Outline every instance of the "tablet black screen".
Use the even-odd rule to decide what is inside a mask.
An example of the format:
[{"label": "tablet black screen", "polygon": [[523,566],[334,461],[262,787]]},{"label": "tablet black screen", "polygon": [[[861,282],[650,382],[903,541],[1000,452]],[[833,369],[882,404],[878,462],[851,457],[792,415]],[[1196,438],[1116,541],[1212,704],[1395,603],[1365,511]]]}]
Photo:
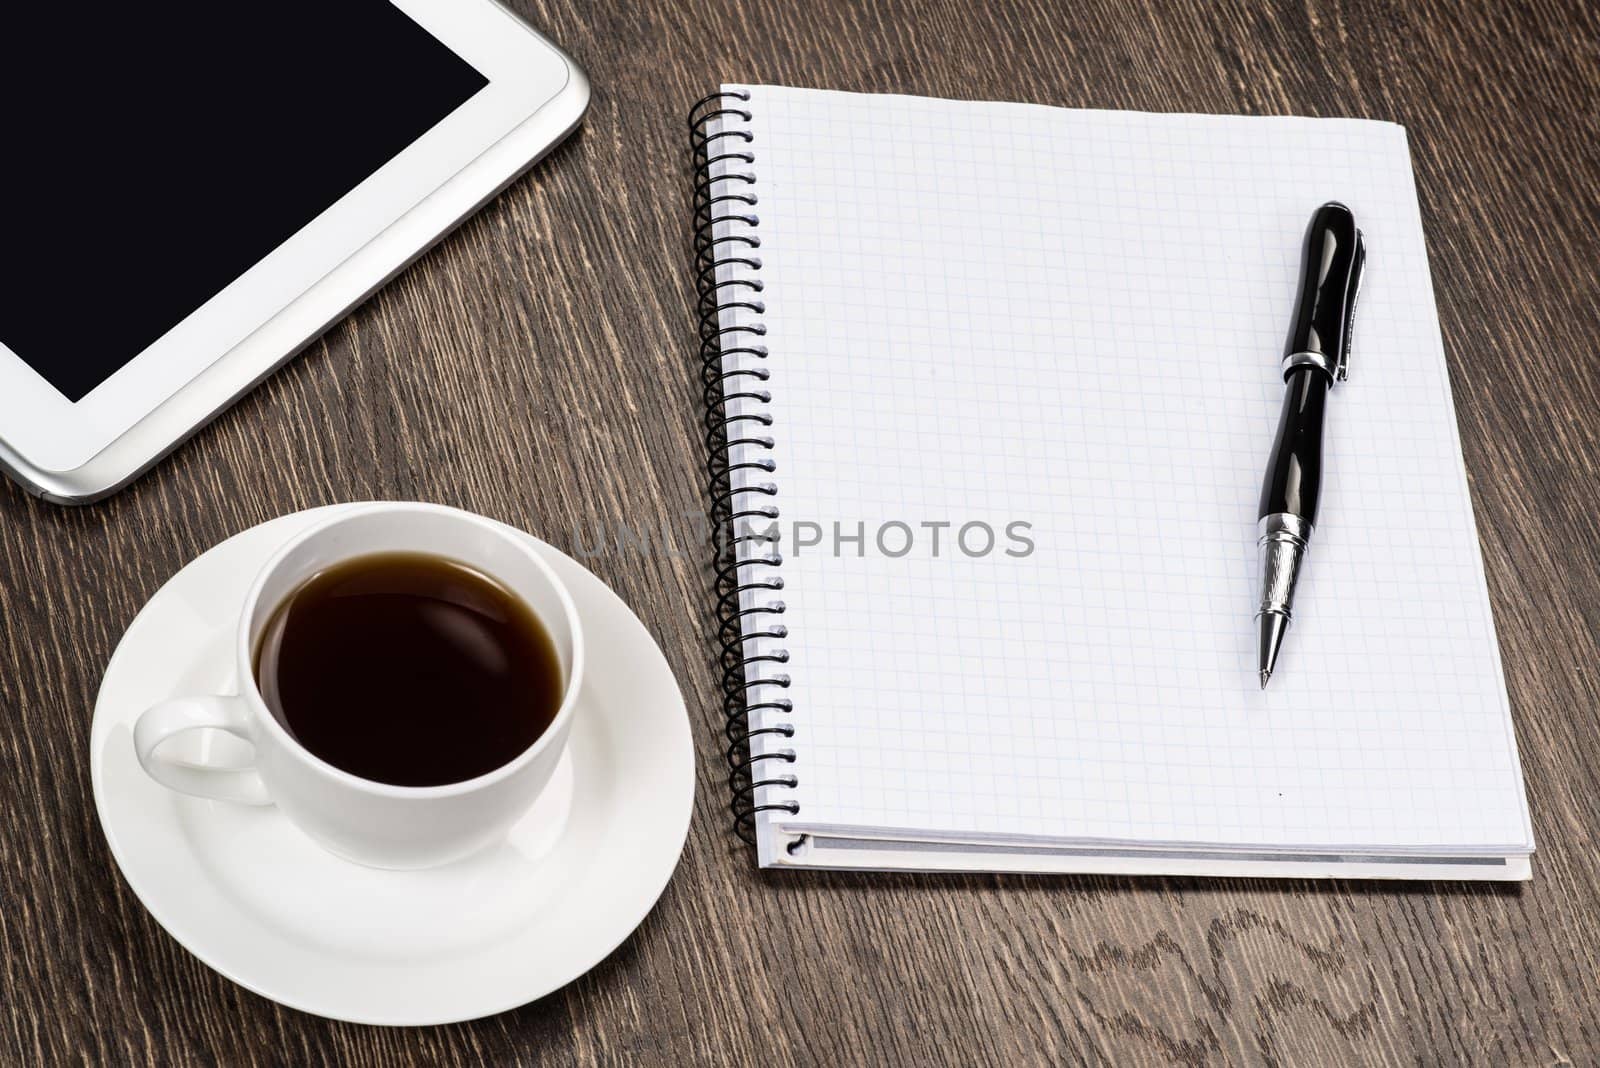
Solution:
[{"label": "tablet black screen", "polygon": [[266,6],[166,0],[162,3],[105,5],[41,4],[0,15],[0,206],[0,339],[71,401],[77,401],[486,85],[486,78],[386,0],[275,0]]}]

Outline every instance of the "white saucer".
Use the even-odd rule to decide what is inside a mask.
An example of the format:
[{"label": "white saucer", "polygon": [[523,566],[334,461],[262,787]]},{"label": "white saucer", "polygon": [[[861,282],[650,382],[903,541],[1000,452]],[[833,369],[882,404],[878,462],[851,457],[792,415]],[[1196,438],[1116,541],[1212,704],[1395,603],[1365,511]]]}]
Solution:
[{"label": "white saucer", "polygon": [[136,895],[174,938],[209,966],[251,990],[294,1008],[340,1020],[391,1025],[439,1024],[494,1014],[549,994],[597,965],[637,927],[662,893],[685,841],[693,800],[693,745],[685,706],[670,668],[645,628],[618,597],[579,564],[548,545],[530,538],[570,588],[585,628],[592,657],[568,750],[552,784],[504,845],[449,867],[418,872],[378,872],[333,857],[299,832],[278,812],[180,796],[150,781],[136,762],[131,726],[146,706],[179,693],[228,692],[234,688],[229,649],[239,606],[256,571],[283,540],[333,511],[325,508],[282,517],[232,537],[190,563],[160,590],[133,621],[108,666],[96,705],[91,735],[91,769],[96,806],[113,855]]}]

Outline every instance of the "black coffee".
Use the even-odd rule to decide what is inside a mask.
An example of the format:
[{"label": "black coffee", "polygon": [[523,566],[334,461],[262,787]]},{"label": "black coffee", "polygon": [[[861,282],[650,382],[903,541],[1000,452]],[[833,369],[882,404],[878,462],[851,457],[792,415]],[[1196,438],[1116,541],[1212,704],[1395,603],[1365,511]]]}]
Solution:
[{"label": "black coffee", "polygon": [[463,564],[419,553],[381,553],[353,559],[313,576],[276,608],[256,651],[255,673],[261,694],[274,715],[307,750],[335,767],[368,780],[403,786],[435,786],[467,780],[496,769],[520,755],[546,731],[561,706],[564,683],[556,649],[544,626],[523,603],[487,576]]}]

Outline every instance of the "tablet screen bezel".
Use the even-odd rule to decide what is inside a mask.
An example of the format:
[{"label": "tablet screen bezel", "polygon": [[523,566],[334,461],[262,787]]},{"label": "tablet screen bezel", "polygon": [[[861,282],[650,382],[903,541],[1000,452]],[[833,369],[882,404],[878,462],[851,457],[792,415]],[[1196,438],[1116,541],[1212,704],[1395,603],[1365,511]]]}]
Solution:
[{"label": "tablet screen bezel", "polygon": [[[512,15],[492,2],[463,3],[459,0],[391,0],[400,9],[489,80],[488,85],[79,400],[72,403],[14,353],[0,343],[0,440],[45,471],[68,471],[87,462],[294,301],[317,287],[328,275],[562,91],[572,73],[563,57]],[[83,292],[86,311],[93,310],[94,293]]]}]

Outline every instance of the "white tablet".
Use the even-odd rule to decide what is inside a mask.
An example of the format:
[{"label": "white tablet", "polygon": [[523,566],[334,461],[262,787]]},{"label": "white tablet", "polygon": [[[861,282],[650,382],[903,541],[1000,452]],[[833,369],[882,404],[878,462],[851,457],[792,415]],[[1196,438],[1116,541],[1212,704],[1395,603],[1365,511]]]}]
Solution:
[{"label": "white tablet", "polygon": [[276,368],[520,173],[576,125],[590,96],[582,72],[556,47],[491,0],[276,0],[263,6],[170,0],[155,5],[15,5],[0,21],[0,299],[0,465],[33,491],[60,502],[92,501],[126,483]]}]

